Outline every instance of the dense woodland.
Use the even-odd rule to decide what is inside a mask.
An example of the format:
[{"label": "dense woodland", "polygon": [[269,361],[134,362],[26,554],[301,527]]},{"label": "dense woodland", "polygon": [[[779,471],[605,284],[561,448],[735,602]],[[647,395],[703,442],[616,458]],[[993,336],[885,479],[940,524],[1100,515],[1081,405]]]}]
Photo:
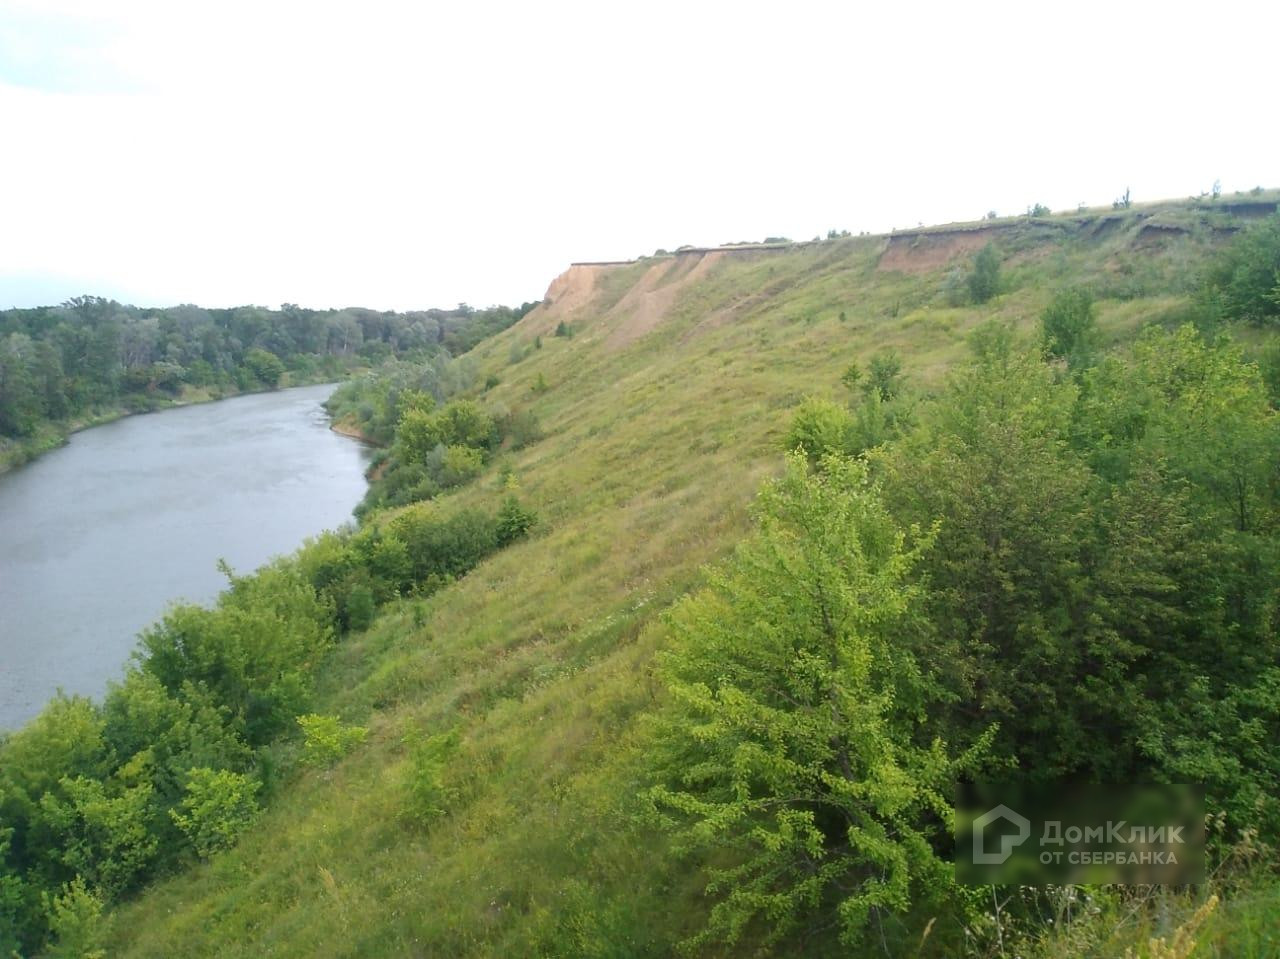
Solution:
[{"label": "dense woodland", "polygon": [[58,306],[0,311],[0,444],[38,452],[41,433],[63,434],[70,426],[106,416],[155,408],[188,395],[211,397],[279,386],[287,375],[293,383],[337,378],[353,367],[374,366],[394,356],[461,355],[481,339],[510,326],[534,305],[475,310],[463,304],[455,309],[401,313],[356,309],[316,311],[285,303],[278,311],[251,306],[228,309],[206,309],[188,305],[159,309],[139,308],[85,295]]},{"label": "dense woodland", "polygon": [[[951,875],[951,787],[959,777],[1206,784],[1216,883],[1274,884],[1280,807],[1280,218],[1246,231],[1208,267],[1185,305],[1127,342],[1104,348],[1090,289],[1067,285],[1055,292],[1030,337],[995,319],[978,326],[941,388],[920,389],[891,350],[847,358],[842,401],[812,397],[785,413],[784,469],[759,493],[755,532],[668,613],[654,696],[616,783],[619,837],[660,836],[665,873],[698,876],[699,920],[681,947],[693,954],[1031,954],[1059,935],[1078,936],[1147,905],[1125,889],[1013,890],[964,890]],[[61,698],[0,747],[0,947],[83,955],[100,941],[104,909],[158,876],[220,853],[309,765],[326,766],[362,745],[368,730],[313,711],[314,679],[337,644],[368,626],[397,597],[434,593],[536,526],[499,465],[502,452],[542,440],[533,414],[487,403],[465,362],[393,363],[339,391],[332,408],[388,448],[358,530],[326,535],[256,575],[235,578],[214,610],[179,606],[143,636],[136,664],[102,704]],[[454,739],[444,730],[405,742],[408,772],[390,784],[407,834],[431,828],[460,803]],[[979,307],[1002,289],[998,254],[991,248],[974,259],[970,296]],[[492,501],[490,510],[442,510],[432,499],[468,485]],[[592,954],[629,954],[620,937],[593,943]],[[667,955],[678,943],[651,943],[634,954]],[[573,954],[574,929],[547,954]]]}]

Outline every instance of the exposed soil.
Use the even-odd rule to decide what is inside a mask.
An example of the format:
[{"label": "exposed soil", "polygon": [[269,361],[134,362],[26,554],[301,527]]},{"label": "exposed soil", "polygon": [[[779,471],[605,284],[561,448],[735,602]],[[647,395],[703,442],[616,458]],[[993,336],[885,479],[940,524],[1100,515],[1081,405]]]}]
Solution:
[{"label": "exposed soil", "polygon": [[1171,239],[1178,236],[1185,235],[1188,231],[1186,227],[1178,224],[1163,223],[1156,221],[1147,221],[1138,229],[1132,245],[1135,249],[1152,250],[1163,246]]},{"label": "exposed soil", "polygon": [[1280,207],[1275,201],[1239,201],[1223,203],[1220,208],[1237,217],[1248,218],[1265,217],[1277,212]]},{"label": "exposed soil", "polygon": [[357,440],[372,446],[381,446],[382,444],[363,433],[350,416],[330,423],[330,430],[341,435]]},{"label": "exposed soil", "polygon": [[1010,228],[1006,225],[963,229],[902,232],[891,235],[877,266],[878,270],[917,274],[933,271],[956,259],[974,254]]},{"label": "exposed soil", "polygon": [[1105,216],[1092,223],[1088,222],[1082,226],[1082,232],[1087,231],[1088,238],[1096,241],[1101,240],[1115,233],[1120,227],[1124,220],[1123,216]]},{"label": "exposed soil", "polygon": [[571,266],[551,282],[543,299],[543,304],[536,307],[522,320],[521,327],[535,335],[551,333],[560,321],[568,322],[571,315],[589,303],[595,292],[596,279],[603,270],[609,269],[614,265],[601,263],[592,264],[578,263]]},{"label": "exposed soil", "polygon": [[671,260],[660,261],[650,268],[610,311],[609,316],[623,317],[605,342],[610,349],[619,349],[639,339],[657,327],[666,317],[677,296],[684,287],[702,277],[725,254],[716,252],[680,254]]}]

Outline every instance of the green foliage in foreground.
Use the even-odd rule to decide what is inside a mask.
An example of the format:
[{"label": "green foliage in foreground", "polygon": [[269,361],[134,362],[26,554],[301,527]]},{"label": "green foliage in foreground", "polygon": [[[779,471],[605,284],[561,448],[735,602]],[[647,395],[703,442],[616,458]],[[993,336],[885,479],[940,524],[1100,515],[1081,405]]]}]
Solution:
[{"label": "green foliage in foreground", "polygon": [[1258,370],[1227,342],[1206,343],[1193,328],[1146,331],[1129,357],[1111,356],[1076,380],[1063,378],[1006,328],[990,323],[972,336],[973,355],[902,437],[850,459],[847,411],[821,399],[802,403],[789,436],[802,450],[758,501],[759,529],[698,596],[678,606],[670,621],[674,646],[661,660],[671,702],[660,717],[650,764],[656,783],[646,794],[679,853],[698,853],[707,870],[710,907],[705,928],[688,945],[804,941],[833,923],[845,943],[858,942],[870,920],[926,906],[962,917],[970,904],[948,886],[948,785],[980,763],[1028,780],[1199,782],[1207,786],[1219,853],[1238,841],[1280,841],[1280,640],[1280,418],[1270,406]]},{"label": "green foliage in foreground", "polygon": [[282,772],[265,758],[276,743],[300,726],[304,733],[302,762],[325,766],[364,742],[365,729],[342,724],[336,716],[309,714],[315,678],[343,633],[366,624],[376,604],[413,592],[426,594],[474,568],[486,556],[526,534],[535,517],[511,497],[495,515],[471,509],[444,515],[428,504],[397,514],[382,527],[327,534],[250,576],[230,576],[230,585],[213,607],[178,606],[142,635],[136,664],[99,706],[83,698],[57,698],[35,719],[0,745],[0,950],[27,950],[53,940],[58,950],[90,951],[99,934],[101,907],[128,895],[148,880],[229,847],[256,816],[263,781]]},{"label": "green foliage in foreground", "polygon": [[[210,865],[157,881],[133,902],[116,905],[112,951],[135,956],[381,955],[666,957],[706,929],[717,905],[736,911],[729,882],[706,894],[712,874],[761,860],[751,837],[730,829],[685,844],[698,821],[671,804],[654,805],[652,788],[696,789],[675,780],[653,731],[687,716],[650,670],[660,653],[682,654],[660,612],[702,581],[698,568],[723,559],[750,528],[743,508],[766,475],[776,475],[788,408],[814,384],[852,416],[864,406],[860,378],[842,395],[840,372],[892,347],[904,357],[894,433],[860,452],[885,511],[899,530],[939,528],[901,581],[919,597],[912,626],[935,636],[910,648],[934,707],[911,722],[917,751],[940,739],[953,757],[1001,716],[988,751],[997,763],[1028,748],[1072,762],[1096,734],[1100,759],[1183,778],[1199,764],[1212,771],[1222,847],[1244,846],[1248,821],[1267,822],[1249,791],[1269,790],[1276,714],[1261,677],[1241,683],[1217,674],[1211,651],[1237,634],[1274,659],[1274,636],[1239,599],[1266,606],[1268,567],[1235,562],[1228,547],[1272,539],[1253,453],[1245,456],[1247,538],[1224,512],[1222,447],[1188,458],[1213,421],[1194,419],[1198,394],[1242,436],[1254,435],[1253,370],[1222,343],[1139,329],[1187,313],[1190,281],[1214,234],[1171,237],[1165,253],[1130,248],[1136,218],[1106,240],[1046,245],[1023,258],[1013,231],[1003,295],[982,311],[943,298],[930,279],[877,272],[872,242],[722,260],[680,295],[660,328],[624,350],[606,347],[611,318],[595,307],[573,312],[574,340],[551,337],[484,392],[488,410],[525,403],[556,428],[557,439],[509,459],[530,499],[555,518],[545,534],[424,602],[386,603],[415,560],[391,525],[312,547],[339,625],[367,614],[374,628],[341,641],[327,657],[309,709],[378,731],[327,771],[291,777],[301,747],[285,741],[262,752],[263,819]],[[1219,869],[1210,890],[1126,893],[1116,890],[978,891],[978,901],[906,871],[921,892],[908,912],[873,907],[861,947],[841,945],[839,911],[796,898],[788,932],[764,949],[770,916],[756,912],[733,947],[702,937],[701,955],[1026,957],[1153,956],[1148,939],[1172,940],[1214,891],[1222,901],[1195,932],[1199,956],[1271,955],[1275,950],[1275,852],[1262,851],[1252,872]],[[1064,283],[1096,290],[1099,325],[1118,351],[1069,376],[1044,360],[1035,321]],[[411,513],[443,519],[461,506],[493,508],[491,484],[476,483]],[[973,361],[962,362],[966,332],[993,313],[1018,323],[1022,341],[988,330]],[[1071,675],[1087,694],[1057,728],[1036,696],[1070,689]],[[479,350],[476,383],[502,370],[515,334]],[[1107,730],[1107,683],[1120,707],[1147,696],[1113,740]],[[621,295],[647,266],[605,272],[602,295]],[[1070,474],[1047,492],[1071,494],[1063,506],[1018,478],[1050,481],[1060,465]],[[1199,669],[1210,685],[1187,697],[1176,677]],[[677,730],[687,747],[722,751],[722,742],[697,743],[698,724]],[[1240,329],[1246,348],[1268,356],[1263,329]],[[708,331],[700,319],[723,309],[735,319]],[[485,527],[466,521],[453,531],[464,542]],[[1083,622],[1091,643],[1071,645],[1072,627]],[[946,825],[925,819],[912,828],[935,835]],[[930,471],[917,490],[911,468],[918,460]],[[926,487],[957,473],[932,501]],[[992,571],[965,556],[977,544]],[[1055,429],[1047,443],[1034,435],[1040,422]],[[539,372],[553,388],[531,397]]]},{"label": "green foliage in foreground", "polygon": [[897,527],[860,464],[831,458],[821,473],[811,473],[801,458],[793,458],[783,479],[766,487],[758,505],[761,527],[705,591],[677,607],[671,619],[675,645],[661,665],[673,702],[657,732],[655,761],[663,780],[648,793],[663,823],[677,832],[676,851],[707,852],[728,864],[711,868],[708,890],[714,901],[706,930],[690,942],[772,944],[819,914],[834,916],[843,942],[859,942],[873,910],[899,911],[938,898],[949,884],[950,865],[937,851],[947,844],[951,786],[961,770],[972,769],[986,746],[981,739],[959,756],[921,728],[942,692],[920,669],[917,652],[929,637],[912,571],[932,542],[932,532]]}]

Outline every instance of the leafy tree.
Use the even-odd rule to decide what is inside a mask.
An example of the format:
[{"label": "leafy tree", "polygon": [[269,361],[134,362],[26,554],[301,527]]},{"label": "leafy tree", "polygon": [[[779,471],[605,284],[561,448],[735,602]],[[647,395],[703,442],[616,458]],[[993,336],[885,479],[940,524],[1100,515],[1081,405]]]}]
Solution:
[{"label": "leafy tree", "polygon": [[484,467],[484,456],[481,450],[470,446],[461,445],[445,446],[440,468],[439,475],[441,485],[446,488],[462,485],[480,475]]},{"label": "leafy tree", "polygon": [[388,523],[389,530],[405,543],[413,563],[414,580],[420,583],[462,576],[497,549],[497,526],[491,517],[478,510],[462,510],[443,518],[428,504],[404,510]]},{"label": "leafy tree", "polygon": [[886,350],[873,355],[870,360],[868,381],[863,385],[864,392],[876,392],[883,401],[890,401],[896,398],[901,388],[901,378],[902,360],[895,350]]},{"label": "leafy tree", "polygon": [[29,911],[29,892],[27,884],[19,873],[11,858],[11,845],[14,829],[0,826],[0,951],[11,954],[18,955],[23,945],[24,932],[30,922]]},{"label": "leafy tree", "polygon": [[433,450],[442,443],[438,420],[433,413],[419,409],[409,409],[402,414],[396,429],[396,440],[402,449],[404,458],[410,463],[422,463]]},{"label": "leafy tree", "polygon": [[1084,461],[1068,446],[1076,389],[1070,382],[1058,383],[1037,352],[1018,345],[1009,329],[992,323],[981,328],[972,339],[974,359],[952,376],[945,394],[927,408],[920,428],[876,457],[891,506],[901,521],[921,524],[944,519],[936,546],[921,563],[931,583],[927,609],[939,632],[930,654],[964,705],[953,722],[972,739],[993,720],[1002,724],[997,745],[1004,756],[1017,756],[1023,767],[1047,778],[1104,754],[1091,739],[1097,709],[1110,716],[1104,695],[1096,702],[1081,694],[1078,679],[1081,658],[1096,655],[1104,662],[1126,655],[1126,648],[1085,650],[1081,642],[1080,563],[1090,520],[1086,502],[1091,480]]},{"label": "leafy tree", "polygon": [[53,959],[103,959],[106,954],[102,947],[110,926],[110,918],[104,915],[104,902],[102,897],[90,889],[83,878],[77,877],[62,887],[61,893],[55,896],[43,895],[49,926],[54,938],[54,945],[44,954]]},{"label": "leafy tree", "polygon": [[915,656],[928,633],[917,613],[921,595],[911,576],[933,535],[896,526],[861,464],[829,458],[822,473],[810,472],[803,457],[791,455],[784,478],[765,487],[759,502],[760,532],[739,549],[707,590],[681,603],[670,620],[673,642],[660,664],[671,698],[657,725],[652,761],[658,782],[646,794],[661,824],[673,833],[677,849],[706,855],[714,904],[706,928],[690,944],[753,942],[764,946],[835,920],[846,943],[857,943],[873,913],[899,911],[946,888],[951,867],[936,852],[950,815],[947,793],[958,768],[973,761],[984,747],[979,743],[958,763],[922,724],[939,692]]},{"label": "leafy tree", "polygon": [[147,770],[158,801],[167,807],[177,803],[183,794],[191,768],[203,767],[245,769],[252,763],[251,750],[228,723],[207,693],[189,684],[182,685],[176,693],[172,692],[152,673],[136,668],[130,671],[123,682],[110,688],[102,707],[104,745],[115,764],[122,765],[135,756],[145,753],[149,759]]},{"label": "leafy tree", "polygon": [[496,518],[496,536],[498,548],[502,548],[525,537],[536,522],[536,512],[521,505],[516,496],[508,496],[504,500]]},{"label": "leafy tree", "polygon": [[212,610],[194,606],[176,606],[156,625],[141,634],[141,666],[173,692],[189,683],[206,688],[219,706],[228,709],[242,728],[247,743],[258,746],[292,723],[308,702],[312,670],[332,641],[332,611],[294,569],[278,564],[265,567],[252,577],[232,577],[232,585]]},{"label": "leafy tree", "polygon": [[1204,298],[1218,304],[1227,317],[1246,321],[1257,326],[1280,327],[1280,214],[1275,214],[1263,222],[1247,230],[1234,241],[1207,272]]},{"label": "leafy tree", "polygon": [[854,425],[853,420],[847,409],[829,400],[808,396],[798,407],[785,439],[786,449],[803,451],[811,464],[816,465],[830,455],[845,454],[848,450],[849,434]]},{"label": "leafy tree", "polygon": [[62,779],[61,794],[47,793],[41,798],[42,811],[56,837],[54,847],[58,858],[72,873],[83,877],[111,899],[137,886],[150,868],[158,850],[158,843],[150,824],[152,788],[149,782],[128,785],[128,774],[108,781],[79,777]]},{"label": "leafy tree", "polygon": [[1084,289],[1067,289],[1059,292],[1041,314],[1041,326],[1044,349],[1049,356],[1066,360],[1070,369],[1077,370],[1090,364],[1097,350],[1099,337],[1096,322],[1096,312],[1092,295]]},{"label": "leafy tree", "polygon": [[852,392],[858,391],[864,374],[859,363],[855,360],[849,365],[841,376],[841,382],[846,388]]},{"label": "leafy tree", "polygon": [[976,256],[967,279],[971,299],[976,304],[985,304],[999,292],[1000,280],[1000,260],[993,244],[987,244]]},{"label": "leafy tree", "polygon": [[497,444],[498,436],[497,425],[492,415],[472,401],[463,400],[450,402],[438,411],[429,412],[420,408],[409,409],[402,415],[396,431],[397,441],[409,462],[426,463],[432,452],[438,447],[469,447],[481,454]]},{"label": "leafy tree", "polygon": [[256,796],[261,784],[247,776],[223,769],[195,768],[189,771],[185,794],[179,809],[170,810],[170,816],[201,858],[208,858],[221,849],[229,848],[256,817],[258,806]]},{"label": "leafy tree", "polygon": [[272,388],[278,387],[285,371],[284,363],[273,352],[260,348],[255,348],[248,351],[245,356],[244,362],[251,375],[263,385]]},{"label": "leafy tree", "polygon": [[493,416],[472,400],[458,400],[446,404],[439,413],[440,442],[447,446],[465,446],[481,449],[488,449],[497,443],[497,430]]}]

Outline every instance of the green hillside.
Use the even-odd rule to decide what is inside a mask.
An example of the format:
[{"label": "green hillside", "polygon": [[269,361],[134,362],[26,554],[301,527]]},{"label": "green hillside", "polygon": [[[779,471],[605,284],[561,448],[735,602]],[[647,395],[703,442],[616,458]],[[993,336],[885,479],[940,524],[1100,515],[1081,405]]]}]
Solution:
[{"label": "green hillside", "polygon": [[[113,911],[106,954],[125,956],[665,956],[704,926],[706,863],[673,855],[668,834],[638,810],[656,734],[648,719],[667,698],[654,659],[672,640],[665,613],[754,529],[750,509],[764,481],[783,473],[785,440],[797,407],[809,395],[846,403],[844,372],[890,350],[901,358],[907,416],[937,391],[968,352],[968,335],[993,317],[1037,338],[1041,313],[1061,289],[1087,287],[1094,297],[1103,349],[1124,349],[1150,324],[1173,327],[1190,317],[1203,269],[1239,229],[1275,209],[1276,194],[999,221],[734,252],[696,250],[623,264],[572,266],[551,284],[545,303],[471,351],[475,384],[464,394],[497,411],[533,411],[544,437],[519,449],[499,449],[477,480],[437,498],[437,516],[489,505],[510,490],[539,515],[533,532],[430,596],[389,601],[369,628],[343,639],[321,668],[313,710],[368,729],[365,740],[328,768],[302,765],[296,741],[276,743],[263,812],[234,848],[151,885]],[[1264,884],[1222,906],[1209,922],[1258,922],[1279,910],[1273,887]],[[976,306],[967,286],[974,257],[990,243],[999,255],[999,293]],[[829,931],[783,938],[778,955],[849,955]],[[414,816],[405,801],[429,769],[439,814]],[[1234,332],[1249,352],[1265,346],[1264,330],[1244,325]],[[921,954],[947,954],[956,931],[940,928]],[[931,916],[920,914],[901,925],[918,945]],[[877,940],[865,954],[885,954]]]}]

